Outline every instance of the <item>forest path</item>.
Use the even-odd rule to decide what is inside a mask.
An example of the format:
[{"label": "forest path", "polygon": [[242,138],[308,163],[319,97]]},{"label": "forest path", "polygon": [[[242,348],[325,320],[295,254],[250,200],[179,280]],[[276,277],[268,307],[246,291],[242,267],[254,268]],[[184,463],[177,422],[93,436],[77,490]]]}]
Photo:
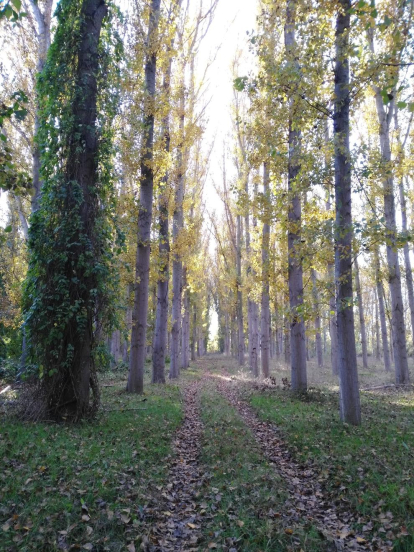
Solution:
[{"label": "forest path", "polygon": [[228,402],[237,412],[247,427],[252,433],[262,453],[285,483],[288,494],[282,513],[284,527],[292,527],[311,523],[316,526],[326,540],[328,550],[373,550],[372,546],[363,538],[356,535],[352,528],[358,520],[354,512],[348,511],[345,503],[338,508],[326,494],[318,479],[318,473],[308,465],[301,465],[294,460],[286,444],[281,437],[280,432],[272,423],[260,420],[254,411],[241,396],[237,380],[227,371],[226,366],[222,359],[214,357],[207,362],[203,361],[204,367],[204,376],[214,380],[216,391],[225,398]]},{"label": "forest path", "polygon": [[200,488],[204,480],[204,476],[200,469],[199,458],[203,428],[199,413],[199,395],[202,381],[193,381],[182,385],[182,392],[184,407],[184,417],[183,422],[175,437],[173,444],[173,452],[169,460],[169,472],[166,485],[158,489],[160,493],[157,503],[157,508],[152,510],[151,517],[157,520],[149,525],[148,535],[143,539],[142,548],[148,552],[193,551],[200,550],[197,545],[201,536],[202,515],[196,500]]},{"label": "forest path", "polygon": [[[230,374],[226,361],[221,357],[208,356],[198,360],[195,370],[183,371],[180,384],[184,407],[183,422],[174,439],[172,453],[168,460],[168,476],[164,485],[158,488],[159,494],[146,522],[146,536],[142,539],[141,549],[151,552],[224,550],[234,552],[249,550],[262,551],[263,547],[254,547],[254,534],[261,531],[260,526],[265,518],[273,526],[272,533],[282,534],[279,546],[265,550],[303,550],[310,551],[375,550],[365,538],[357,536],[353,528],[358,521],[356,513],[349,511],[347,502],[332,502],[319,480],[319,473],[311,465],[302,465],[295,461],[279,430],[272,423],[261,420],[243,397],[239,378]],[[240,467],[240,457],[236,458],[239,445],[236,433],[225,431],[229,414],[218,411],[225,406],[234,412],[234,423],[240,425],[239,432],[250,435],[251,445],[256,450],[260,460]],[[237,487],[244,489],[244,506],[221,498],[220,484],[214,481],[216,469],[228,472],[222,489]],[[244,523],[240,519],[240,509],[246,508],[246,515],[250,517],[250,541],[235,530],[235,523],[243,534]],[[233,483],[235,476],[232,466],[251,471],[250,480]],[[276,510],[269,509],[268,504],[258,499],[254,505],[254,497],[266,497],[266,492],[272,494],[279,503]],[[215,447],[217,466],[206,462],[206,449]],[[312,536],[307,544],[307,532],[316,530],[320,536]],[[209,405],[211,420],[206,417],[206,400]],[[236,491],[235,500],[241,500]],[[234,457],[229,452],[232,448]]]}]

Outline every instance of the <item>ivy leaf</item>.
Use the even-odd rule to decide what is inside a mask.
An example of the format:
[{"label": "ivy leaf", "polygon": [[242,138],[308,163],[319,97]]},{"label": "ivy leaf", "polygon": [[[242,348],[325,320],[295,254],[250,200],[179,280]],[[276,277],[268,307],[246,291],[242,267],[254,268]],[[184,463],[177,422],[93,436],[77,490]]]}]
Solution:
[{"label": "ivy leaf", "polygon": [[19,120],[21,121],[24,120],[27,115],[28,112],[27,109],[26,109],[22,108],[24,109],[19,109],[15,111],[14,112],[15,117]]},{"label": "ivy leaf", "polygon": [[8,225],[8,226],[4,228],[4,232],[9,233],[12,231],[12,225]]},{"label": "ivy leaf", "polygon": [[21,6],[22,5],[21,0],[11,0],[11,2],[14,6],[16,8],[17,12],[20,12]]},{"label": "ivy leaf", "polygon": [[9,4],[2,10],[1,14],[2,18],[3,16],[9,19],[11,19],[14,13],[12,9]]},{"label": "ivy leaf", "polygon": [[407,107],[407,103],[403,101],[399,101],[398,103],[397,101],[397,105],[398,109],[405,109]]},{"label": "ivy leaf", "polygon": [[244,91],[245,87],[247,83],[247,77],[236,77],[238,78],[234,79],[234,87],[237,91],[241,92]]}]

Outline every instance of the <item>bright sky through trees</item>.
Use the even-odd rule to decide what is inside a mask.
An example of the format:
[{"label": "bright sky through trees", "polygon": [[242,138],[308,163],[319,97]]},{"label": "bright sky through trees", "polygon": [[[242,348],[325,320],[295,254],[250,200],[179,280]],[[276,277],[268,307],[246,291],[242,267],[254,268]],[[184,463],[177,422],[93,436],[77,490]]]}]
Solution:
[{"label": "bright sky through trees", "polygon": [[[205,143],[211,143],[214,139],[214,147],[210,160],[210,174],[205,191],[205,195],[208,211],[221,209],[220,202],[214,190],[213,183],[218,184],[221,177],[221,170],[223,150],[223,142],[226,142],[227,154],[232,153],[229,149],[231,126],[231,105],[234,94],[233,82],[234,78],[230,67],[239,49],[243,51],[240,68],[245,74],[249,67],[248,58],[248,33],[254,29],[256,24],[257,6],[257,0],[241,0],[237,2],[223,0],[218,3],[217,10],[209,31],[201,45],[198,69],[201,77],[209,60],[213,60],[208,71],[206,81],[207,86],[206,97],[209,101],[206,117],[208,121],[205,137]],[[235,169],[229,161],[227,168],[230,176]]]}]

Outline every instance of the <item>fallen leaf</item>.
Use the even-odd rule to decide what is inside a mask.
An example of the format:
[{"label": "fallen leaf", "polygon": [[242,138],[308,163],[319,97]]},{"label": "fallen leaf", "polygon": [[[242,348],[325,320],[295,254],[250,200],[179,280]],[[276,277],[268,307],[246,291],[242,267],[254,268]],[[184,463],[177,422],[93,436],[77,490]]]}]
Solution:
[{"label": "fallen leaf", "polygon": [[93,528],[89,526],[88,525],[86,529],[87,533],[87,536],[90,536],[92,534],[93,530]]},{"label": "fallen leaf", "polygon": [[121,520],[124,524],[128,524],[130,522],[131,518],[128,516],[124,514],[120,514],[122,515],[120,516]]},{"label": "fallen leaf", "polygon": [[83,545],[82,548],[86,550],[93,550],[93,544],[89,543],[87,543]]},{"label": "fallen leaf", "polygon": [[239,527],[243,527],[244,526],[244,522],[241,520],[237,520],[236,522]]},{"label": "fallen leaf", "polygon": [[286,534],[291,535],[293,534],[293,530],[290,528],[286,528],[284,531]]}]

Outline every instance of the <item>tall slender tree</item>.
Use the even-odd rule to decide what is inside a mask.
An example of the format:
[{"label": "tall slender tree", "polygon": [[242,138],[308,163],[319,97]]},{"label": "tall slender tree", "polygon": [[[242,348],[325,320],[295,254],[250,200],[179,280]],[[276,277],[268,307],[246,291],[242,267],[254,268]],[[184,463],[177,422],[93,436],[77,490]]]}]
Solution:
[{"label": "tall slender tree", "polygon": [[264,162],[263,171],[263,185],[265,210],[263,219],[262,240],[262,285],[261,308],[261,364],[263,377],[267,378],[270,374],[269,360],[270,352],[270,305],[269,292],[270,270],[269,256],[270,240],[270,233],[269,206],[270,208],[269,186],[270,178],[268,165]]},{"label": "tall slender tree", "polygon": [[156,89],[156,76],[158,37],[158,28],[160,13],[160,0],[151,0],[149,18],[145,67],[145,91],[143,125],[144,132],[140,164],[141,168],[140,194],[138,216],[135,294],[132,318],[131,345],[127,391],[134,393],[142,393],[147,346],[146,342],[147,332],[150,256],[150,238],[152,219],[152,209],[154,178],[153,155],[155,108],[154,102]]},{"label": "tall slender tree", "polygon": [[349,140],[350,127],[349,122],[350,94],[349,67],[349,37],[351,0],[340,0],[336,23],[335,97],[334,104],[335,183],[336,229],[336,255],[335,260],[337,288],[337,315],[340,393],[340,413],[343,421],[358,426],[361,422],[361,416],[358,379],[353,307],[352,266],[352,237],[351,172]]},{"label": "tall slender tree", "polygon": [[[297,116],[297,100],[293,96],[290,101],[288,141],[289,145],[288,160],[288,179],[289,201],[288,220],[289,224],[288,235],[288,257],[289,269],[288,273],[289,287],[289,300],[291,312],[291,365],[292,389],[300,392],[306,390],[307,386],[306,355],[305,325],[302,311],[303,305],[303,271],[300,248],[301,244],[301,214],[300,163],[301,135],[295,115]],[[292,76],[298,72],[298,64],[295,58],[296,53],[295,30],[295,18],[296,4],[295,0],[287,0],[286,9],[286,20],[284,34],[286,53],[291,69]]]}]

